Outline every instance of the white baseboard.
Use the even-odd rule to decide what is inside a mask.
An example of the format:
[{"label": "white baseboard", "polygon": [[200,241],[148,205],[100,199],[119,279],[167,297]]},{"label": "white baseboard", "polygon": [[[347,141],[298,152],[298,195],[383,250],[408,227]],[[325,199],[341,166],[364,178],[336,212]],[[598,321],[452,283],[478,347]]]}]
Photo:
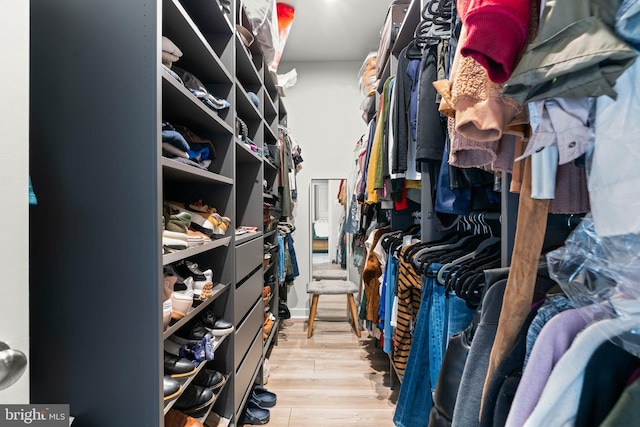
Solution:
[{"label": "white baseboard", "polygon": [[291,318],[298,319],[307,319],[309,315],[309,310],[305,308],[290,308]]}]

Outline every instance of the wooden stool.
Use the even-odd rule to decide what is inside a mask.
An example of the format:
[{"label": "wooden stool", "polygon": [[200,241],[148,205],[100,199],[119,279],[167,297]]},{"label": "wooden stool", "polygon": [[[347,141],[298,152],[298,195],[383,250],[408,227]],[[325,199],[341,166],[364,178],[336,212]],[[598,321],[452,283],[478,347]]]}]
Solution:
[{"label": "wooden stool", "polygon": [[356,305],[353,294],[358,292],[358,285],[352,282],[344,280],[319,280],[307,283],[307,293],[313,295],[308,322],[308,338],[310,338],[312,334],[319,296],[323,294],[331,294],[336,295],[345,294],[347,299],[356,334],[359,338],[361,336],[357,321]]}]

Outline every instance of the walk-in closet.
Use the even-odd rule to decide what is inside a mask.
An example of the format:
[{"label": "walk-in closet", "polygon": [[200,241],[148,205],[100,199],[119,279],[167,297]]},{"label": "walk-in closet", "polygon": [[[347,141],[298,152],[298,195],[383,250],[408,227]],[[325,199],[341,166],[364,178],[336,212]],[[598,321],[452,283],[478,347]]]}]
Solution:
[{"label": "walk-in closet", "polygon": [[5,140],[0,151],[3,237],[2,266],[6,279],[0,287],[0,425],[199,427],[266,425],[277,427],[471,427],[636,426],[640,391],[639,190],[639,0],[116,0],[108,1],[36,0],[2,5],[0,32],[6,41],[0,107]]}]

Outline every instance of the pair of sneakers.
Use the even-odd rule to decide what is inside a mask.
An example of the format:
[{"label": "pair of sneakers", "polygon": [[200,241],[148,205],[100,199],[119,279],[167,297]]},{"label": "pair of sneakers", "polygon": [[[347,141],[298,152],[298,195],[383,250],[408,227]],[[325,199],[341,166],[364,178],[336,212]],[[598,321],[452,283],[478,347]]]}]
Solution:
[{"label": "pair of sneakers", "polygon": [[263,338],[266,340],[271,332],[276,320],[275,316],[270,312],[266,313],[265,313],[264,319],[263,330]]},{"label": "pair of sneakers", "polygon": [[262,425],[268,423],[270,418],[270,412],[269,408],[275,406],[277,402],[277,398],[276,394],[268,390],[264,386],[255,385],[246,406],[241,416],[240,423],[244,425]]},{"label": "pair of sneakers", "polygon": [[166,202],[164,202],[163,209],[163,247],[169,250],[180,250],[195,246],[201,245],[211,241],[210,237],[204,233],[192,229],[192,214],[185,211],[183,212],[173,208]]},{"label": "pair of sneakers", "polygon": [[164,330],[167,329],[172,319],[177,321],[184,317],[193,305],[194,298],[193,283],[193,279],[190,277],[184,279],[172,274],[165,267],[165,273],[162,280],[164,302],[163,303],[163,318]]},{"label": "pair of sneakers", "polygon": [[172,201],[168,202],[168,206],[173,210],[183,213],[189,214],[191,218],[190,226],[195,232],[199,232],[204,234],[211,239],[215,239],[224,237],[231,223],[231,219],[227,217],[220,215],[215,208],[203,203],[201,199],[188,204]]},{"label": "pair of sneakers", "polygon": [[181,260],[165,267],[165,272],[170,275],[178,277],[178,283],[183,282],[187,287],[192,289],[192,297],[200,301],[213,296],[213,285],[214,273],[212,269],[201,270],[197,263],[186,260]]}]

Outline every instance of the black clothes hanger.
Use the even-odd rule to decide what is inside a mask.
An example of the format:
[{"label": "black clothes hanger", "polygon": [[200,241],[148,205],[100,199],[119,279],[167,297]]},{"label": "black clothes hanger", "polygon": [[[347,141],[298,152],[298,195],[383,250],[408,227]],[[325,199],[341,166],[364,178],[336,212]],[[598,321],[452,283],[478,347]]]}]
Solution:
[{"label": "black clothes hanger", "polygon": [[468,287],[472,284],[467,282],[469,279],[479,275],[484,276],[484,270],[499,267],[501,262],[501,254],[500,247],[497,245],[489,249],[485,255],[479,257],[473,261],[456,269],[456,275],[452,280],[448,280],[445,277],[445,286],[448,290],[452,290],[460,297],[467,300]]},{"label": "black clothes hanger", "polygon": [[475,250],[451,261],[443,265],[439,270],[436,278],[437,278],[438,283],[444,285],[444,274],[447,270],[449,268],[454,265],[459,264],[468,260],[474,259],[479,256],[484,255],[489,251],[492,251],[495,246],[498,246],[499,250],[500,241],[500,237],[491,236],[482,241]]},{"label": "black clothes hanger", "polygon": [[451,25],[455,4],[454,0],[430,0],[424,6],[421,12],[421,20],[416,29],[415,34],[416,44],[423,49],[428,45],[433,44],[443,38],[450,37],[451,29]]}]

